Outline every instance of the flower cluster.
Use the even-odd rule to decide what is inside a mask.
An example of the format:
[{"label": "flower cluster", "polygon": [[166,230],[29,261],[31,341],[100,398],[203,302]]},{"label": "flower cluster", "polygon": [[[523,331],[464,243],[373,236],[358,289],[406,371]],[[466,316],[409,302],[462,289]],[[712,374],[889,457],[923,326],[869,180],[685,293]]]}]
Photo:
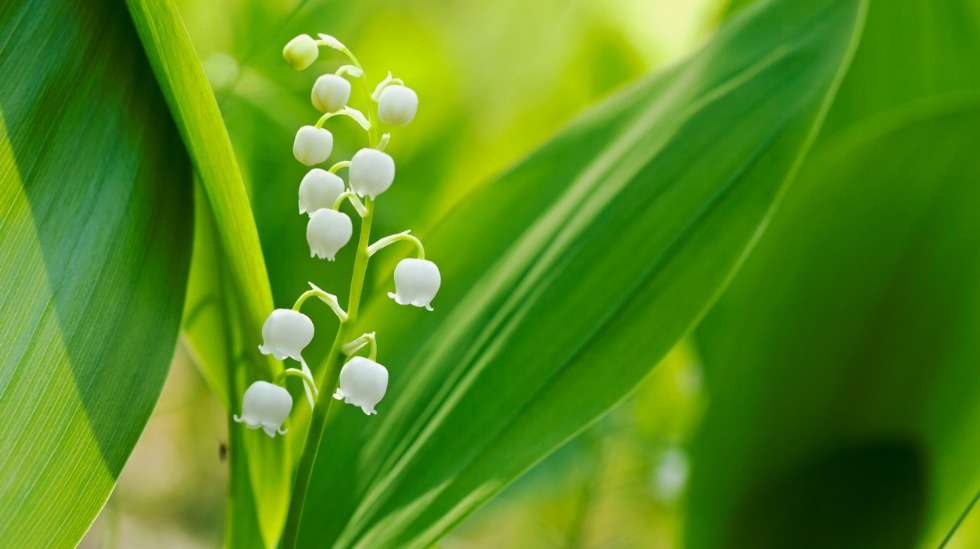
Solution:
[{"label": "flower cluster", "polygon": [[[418,111],[418,95],[401,80],[389,73],[370,93],[365,72],[352,52],[334,37],[320,33],[319,40],[305,34],[292,39],[283,49],[283,57],[295,70],[305,70],[318,59],[321,46],[338,51],[351,61],[332,72],[316,78],[310,96],[312,106],[323,114],[315,124],[300,127],[293,141],[293,154],[297,161],[311,168],[300,181],[298,193],[298,214],[308,216],[306,235],[311,257],[332,261],[351,240],[355,229],[351,216],[340,209],[347,202],[360,218],[360,230],[347,311],[341,305],[338,298],[310,283],[310,289],[299,296],[291,309],[274,309],[262,327],[261,353],[280,360],[291,359],[299,363],[301,368],[286,368],[275,383],[256,381],[245,391],[241,415],[233,418],[253,429],[262,428],[270,437],[287,432],[281,427],[292,409],[292,398],[281,383],[286,376],[301,377],[311,407],[326,406],[330,400],[318,398],[322,388],[330,389],[333,398],[358,407],[368,416],[376,413],[375,407],[387,393],[388,370],[377,361],[377,338],[373,331],[353,338],[347,331],[355,320],[368,259],[382,249],[401,240],[413,243],[417,256],[403,259],[394,268],[394,291],[387,294],[397,303],[432,310],[431,303],[442,283],[437,265],[426,259],[423,244],[407,231],[384,237],[368,245],[375,201],[394,184],[396,169],[394,159],[385,152],[391,133],[379,134],[379,128],[409,125]],[[323,372],[313,373],[301,354],[314,338],[315,328],[311,319],[300,311],[304,302],[313,296],[329,306],[339,320],[338,332]],[[333,153],[334,135],[324,127],[327,121],[338,116],[349,118],[367,132],[367,145],[349,158],[324,169],[315,166],[325,163]],[[358,84],[369,103],[368,116],[349,105],[353,83]],[[337,173],[346,168],[348,175],[347,182]],[[344,362],[338,373],[332,365]],[[367,356],[357,356],[366,349]]]}]

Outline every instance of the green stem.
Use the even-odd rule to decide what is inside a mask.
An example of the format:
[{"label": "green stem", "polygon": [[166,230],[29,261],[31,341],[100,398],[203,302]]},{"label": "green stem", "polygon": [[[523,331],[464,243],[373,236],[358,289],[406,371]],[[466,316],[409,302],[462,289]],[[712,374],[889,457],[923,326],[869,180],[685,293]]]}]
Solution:
[{"label": "green stem", "polygon": [[341,347],[350,337],[350,329],[356,320],[359,310],[359,306],[369,258],[367,250],[374,210],[374,203],[368,199],[366,206],[368,215],[363,216],[351,283],[347,320],[341,323],[325,362],[324,374],[319,385],[318,397],[311,418],[304,450],[298,465],[281,544],[281,549],[294,549],[298,540],[299,526],[313,468],[322,442],[328,411],[333,400],[332,396],[337,388],[340,368],[343,356],[340,351]]},{"label": "green stem", "polygon": [[348,190],[341,193],[332,205],[332,209],[339,210],[345,200],[349,201],[359,215],[363,218],[366,214],[366,208],[357,196],[353,191]]},{"label": "green stem", "polygon": [[[312,473],[323,438],[329,409],[333,400],[332,396],[337,388],[340,368],[343,358],[341,346],[351,338],[349,333],[357,319],[369,258],[370,235],[375,203],[368,198],[364,201],[366,212],[362,219],[351,281],[346,319],[340,323],[331,348],[324,363],[324,374],[320,381],[318,398],[312,413],[303,453],[298,464],[285,525],[280,543],[280,549],[293,549],[297,547],[300,523]],[[370,126],[368,133],[368,145],[373,148],[378,141],[375,107],[370,100],[370,92],[367,88],[366,76],[359,79],[363,93],[368,98]],[[356,67],[361,68],[360,64],[351,52],[345,51]]]},{"label": "green stem", "polygon": [[294,303],[292,310],[299,312],[305,301],[312,297],[316,297],[330,307],[340,322],[344,322],[347,318],[347,314],[340,305],[336,296],[321,289],[311,282],[309,283],[312,289],[302,293]]},{"label": "green stem", "polygon": [[341,347],[342,353],[348,357],[352,357],[362,350],[365,347],[369,347],[369,353],[368,358],[373,361],[377,359],[377,344],[375,334],[374,332],[370,332],[359,337],[349,342]]},{"label": "green stem", "polygon": [[368,255],[372,256],[379,251],[392,244],[399,241],[408,241],[413,243],[416,248],[416,254],[418,259],[425,259],[425,251],[422,242],[408,231],[394,234],[380,239],[376,242],[368,247]]}]

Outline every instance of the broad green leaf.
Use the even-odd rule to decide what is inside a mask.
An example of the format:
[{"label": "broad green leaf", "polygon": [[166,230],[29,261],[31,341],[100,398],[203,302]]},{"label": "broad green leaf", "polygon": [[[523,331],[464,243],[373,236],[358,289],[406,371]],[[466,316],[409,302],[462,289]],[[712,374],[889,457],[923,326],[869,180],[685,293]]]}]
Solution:
[{"label": "broad green leaf", "polygon": [[[234,413],[240,410],[240,396],[248,384],[258,379],[272,380],[280,365],[260,356],[257,350],[261,325],[272,308],[272,297],[258,236],[246,190],[214,96],[173,1],[128,0],[129,9],[152,65],[194,164],[213,224],[213,234],[198,236],[189,298],[187,339],[207,378]],[[232,453],[246,453],[248,458],[233,462],[234,467],[247,462],[251,486],[238,488],[232,496],[253,495],[254,502],[233,501],[231,509],[254,508],[254,513],[233,517],[230,522],[244,525],[243,531],[253,531],[247,520],[257,519],[265,546],[274,545],[285,514],[289,488],[289,447],[256,431],[231,435]],[[236,468],[233,478],[243,479]]]},{"label": "broad green leaf", "polygon": [[[830,148],[842,155],[839,139],[848,139],[852,147],[862,134],[861,126],[870,131],[883,126],[882,116],[894,116],[897,110],[930,108],[941,97],[980,91],[980,76],[974,68],[980,49],[980,2],[969,0],[950,2],[930,2],[921,0],[872,1],[869,11],[867,27],[850,69],[832,108],[817,148]],[[741,490],[725,483],[707,484],[715,463],[709,456],[695,456],[696,459],[709,460],[702,466],[693,468],[695,490],[689,532],[708,546],[719,544],[703,537],[705,532],[717,532],[716,521],[731,520],[717,516],[729,513],[720,506],[732,505],[733,491]],[[786,379],[788,365],[757,367],[757,362],[763,359],[760,351],[745,351],[759,353],[752,357],[747,356],[741,366],[731,363],[725,354],[714,353],[715,360],[706,360],[708,388],[713,399],[747,398],[742,391],[745,383],[734,383],[725,375],[714,377],[715,369],[741,367],[755,384],[780,384]],[[967,502],[945,496],[937,500],[930,497],[931,515],[927,518],[929,533],[923,539],[938,541],[936,532],[948,528]],[[837,427],[804,417],[794,428],[793,443],[814,446],[814,452],[828,454],[833,450],[820,445],[819,439]],[[866,173],[848,175],[850,185],[827,183],[831,188],[817,190],[821,193],[841,193],[837,200],[878,200],[873,196],[865,196],[866,178],[878,171],[873,164],[868,164]],[[855,377],[854,383],[871,383],[870,370],[865,364],[851,361],[821,382],[846,386],[849,377]],[[925,161],[926,156],[936,156],[936,162],[944,162],[943,141],[934,136],[921,139],[923,150],[919,158]],[[816,415],[821,406],[829,410],[836,406],[836,396],[827,394],[818,386],[807,405]],[[762,304],[773,309],[791,307],[795,296],[788,291],[777,296],[767,292],[770,302]],[[724,419],[726,431],[741,432],[751,427],[742,424],[749,416],[729,416]],[[825,316],[814,338],[829,338],[839,320]],[[754,403],[749,406],[764,406],[777,411],[786,403],[780,394],[772,394],[768,403]],[[767,319],[767,323],[782,322],[785,329],[802,321],[788,313],[778,319]],[[813,166],[803,169],[807,177],[826,177],[827,166]],[[709,416],[705,436],[709,441],[718,427],[719,416]],[[727,320],[735,338],[736,326],[753,325],[753,317]],[[791,202],[808,201],[805,187],[793,187]],[[795,512],[803,514],[795,520],[813,520],[808,507],[794,507]],[[770,256],[772,273],[787,268],[774,256]],[[810,278],[793,287],[810,294],[806,284],[821,284]],[[735,485],[747,481],[734,472],[725,479]],[[772,466],[787,467],[777,451]],[[862,234],[868,230],[854,223],[851,230]],[[889,185],[905,189],[900,178]],[[818,291],[816,299],[825,299],[831,294]],[[852,281],[859,288],[865,278],[857,277]],[[756,378],[772,374],[776,379],[763,381]],[[866,403],[856,399],[853,407],[862,408]],[[842,229],[837,238],[852,238]],[[892,378],[888,370],[877,370],[885,377]],[[803,338],[807,328],[801,328],[796,337]],[[740,444],[755,444],[754,439],[744,439]],[[905,542],[910,543],[919,532],[913,532]],[[841,522],[840,529],[844,531],[851,526]],[[934,185],[946,184],[939,178],[935,178]],[[971,133],[955,139],[971,139]],[[801,490],[785,487],[796,495]],[[842,324],[839,329],[846,331],[850,325]],[[862,262],[861,271],[871,268]],[[883,240],[896,235],[879,235]],[[818,460],[821,455],[812,455],[810,459]],[[935,505],[949,506],[940,511]],[[843,286],[846,281],[838,279],[837,284]],[[874,340],[864,344],[883,344]],[[879,215],[891,215],[880,209]],[[809,257],[798,261],[816,261]],[[924,495],[916,503],[927,501]],[[743,451],[733,447],[725,450]],[[730,391],[738,395],[725,396]],[[752,497],[744,492],[740,497]],[[896,223],[908,222],[899,218]],[[891,517],[896,524],[902,521]],[[804,231],[801,224],[796,231]],[[794,257],[801,254],[794,249]],[[746,313],[756,310],[755,305]],[[763,427],[755,424],[752,429]],[[806,217],[812,221],[817,217]]]},{"label": "broad green leaf", "polygon": [[0,5],[0,209],[0,413],[0,547],[69,547],[77,544],[107,499],[158,398],[176,342],[188,270],[192,226],[191,167],[124,7],[111,2],[43,2],[11,1]]},{"label": "broad green leaf", "polygon": [[975,158],[980,132],[980,100],[967,103],[921,106],[855,126],[809,161],[758,247],[700,330],[702,355],[708,371],[711,403],[695,448],[687,538],[692,547],[744,546],[911,547],[919,541],[933,548],[974,494],[980,478],[975,459],[980,452],[980,382],[975,369],[980,357],[975,339],[980,323],[980,218],[976,214],[980,199],[980,167]]},{"label": "broad green leaf", "polygon": [[301,534],[303,546],[424,546],[431,543],[471,511],[626,395],[696,322],[719,293],[764,226],[773,206],[805,153],[846,65],[862,20],[863,2],[844,1],[768,2],[731,22],[702,52],[664,74],[636,86],[585,116],[519,165],[459,204],[426,240],[428,255],[440,264],[444,283],[432,314],[398,308],[382,296],[390,283],[374,288],[375,299],[362,318],[365,329],[378,329],[382,361],[391,368],[391,387],[377,417],[367,418],[351,407],[336,407],[321,450]]},{"label": "broad green leaf", "polygon": [[[218,234],[218,244],[223,252],[230,276],[229,282],[240,302],[242,318],[260,327],[273,306],[264,261],[248,198],[226,130],[212,92],[175,7],[171,1],[157,2],[130,0],[128,4],[142,41],[192,159],[213,216]],[[272,373],[272,368],[259,368],[260,373]],[[252,361],[259,365],[264,361]]]},{"label": "broad green leaf", "polygon": [[847,131],[856,121],[872,118],[925,98],[950,93],[970,93],[980,89],[980,71],[976,70],[980,52],[980,0],[953,0],[937,2],[930,0],[872,0],[869,8],[867,26],[850,71],[847,75],[828,117],[821,141],[831,140],[838,131]]}]

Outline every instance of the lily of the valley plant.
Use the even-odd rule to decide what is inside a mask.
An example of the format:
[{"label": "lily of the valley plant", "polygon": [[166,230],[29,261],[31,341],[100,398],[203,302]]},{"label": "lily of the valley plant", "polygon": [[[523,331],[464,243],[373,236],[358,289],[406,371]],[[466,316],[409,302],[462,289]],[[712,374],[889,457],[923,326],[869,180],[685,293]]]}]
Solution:
[{"label": "lily of the valley plant", "polygon": [[[371,244],[371,226],[377,199],[393,184],[396,172],[394,159],[385,152],[391,133],[380,133],[379,127],[403,126],[413,121],[418,105],[417,94],[389,73],[371,92],[365,71],[353,53],[334,37],[320,33],[318,40],[308,35],[297,36],[284,47],[283,58],[296,70],[305,70],[317,60],[321,45],[338,51],[351,62],[317,78],[311,90],[311,104],[322,114],[314,125],[299,127],[292,147],[296,160],[311,168],[298,185],[298,212],[309,217],[306,236],[311,256],[333,262],[338,252],[350,243],[355,228],[350,214],[341,210],[346,204],[360,220],[353,269],[346,309],[338,297],[310,283],[310,289],[302,293],[290,308],[273,310],[262,327],[263,344],[259,348],[263,354],[298,363],[298,368],[286,368],[276,380],[255,380],[244,394],[241,413],[233,418],[251,429],[261,429],[271,437],[287,434],[286,422],[293,405],[289,392],[282,386],[288,375],[302,379],[306,396],[312,410],[305,448],[298,465],[281,547],[294,547],[302,508],[331,400],[336,400],[359,407],[366,415],[374,415],[388,388],[388,369],[378,362],[378,345],[375,333],[351,333],[357,317],[369,258],[387,246],[403,240],[413,243],[416,257],[401,259],[394,271],[394,291],[388,294],[395,303],[432,310],[431,302],[440,288],[440,273],[436,264],[426,259],[423,244],[407,231],[383,237]],[[305,363],[303,351],[316,335],[313,321],[300,311],[306,301],[314,296],[334,312],[339,323],[332,345],[322,365],[315,372]],[[349,159],[336,162],[327,169],[314,167],[329,160],[333,149],[333,134],[323,126],[333,117],[348,117],[365,130],[368,143]],[[349,105],[353,85],[357,87],[368,102],[367,115]],[[347,182],[338,174],[347,169]]]}]

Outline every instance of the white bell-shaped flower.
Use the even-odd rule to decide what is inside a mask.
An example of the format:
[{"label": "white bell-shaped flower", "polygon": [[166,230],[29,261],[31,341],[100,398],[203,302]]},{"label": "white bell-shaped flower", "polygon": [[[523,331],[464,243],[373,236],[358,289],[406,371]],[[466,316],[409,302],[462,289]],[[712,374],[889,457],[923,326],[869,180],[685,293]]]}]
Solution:
[{"label": "white bell-shaped flower", "polygon": [[315,211],[310,217],[307,229],[307,239],[309,244],[311,257],[316,257],[333,261],[338,251],[350,240],[353,230],[351,219],[344,213],[332,209],[322,208]]},{"label": "white bell-shaped flower", "polygon": [[283,435],[288,431],[280,426],[289,416],[292,406],[292,397],[286,389],[277,385],[263,381],[256,381],[249,386],[244,395],[242,403],[242,416],[232,416],[236,422],[243,423],[250,429],[256,429],[261,427],[268,436],[273,437],[277,434]]},{"label": "white bell-shaped flower", "polygon": [[311,166],[325,162],[332,152],[333,142],[333,136],[328,130],[307,125],[302,127],[298,130],[294,140],[293,151],[295,158],[304,165]]},{"label": "white bell-shaped flower", "polygon": [[311,92],[311,101],[314,107],[318,110],[325,113],[334,112],[338,111],[347,105],[351,91],[351,86],[350,82],[341,76],[334,74],[326,74],[321,76],[316,80]]},{"label": "white bell-shaped flower", "polygon": [[360,196],[367,196],[373,199],[388,189],[391,185],[395,176],[395,166],[393,158],[389,155],[379,150],[371,148],[362,148],[354,155],[349,166],[349,181],[351,189]]},{"label": "white bell-shaped flower", "polygon": [[441,278],[439,270],[435,263],[423,259],[407,258],[401,260],[397,265],[394,272],[395,292],[389,292],[388,296],[400,305],[411,305],[432,311],[430,303],[437,293],[441,284]]},{"label": "white bell-shaped flower", "polygon": [[283,57],[295,70],[303,70],[309,67],[318,57],[318,47],[314,39],[306,33],[295,37],[288,42],[283,50]]},{"label": "white bell-shaped flower", "polygon": [[388,372],[385,367],[367,358],[355,356],[343,366],[339,376],[339,386],[333,398],[360,407],[367,416],[376,414],[375,406],[385,395],[388,383]]},{"label": "white bell-shaped flower", "polygon": [[314,335],[314,325],[310,318],[300,312],[289,309],[275,309],[266,320],[262,327],[263,344],[258,347],[262,354],[274,356],[277,360],[282,360],[288,357],[302,363],[302,351],[311,341]]},{"label": "white bell-shaped flower", "polygon": [[410,88],[400,85],[391,85],[384,88],[380,95],[378,103],[378,116],[381,122],[388,125],[401,126],[408,124],[414,119],[418,106],[418,98],[416,93]]},{"label": "white bell-shaped flower", "polygon": [[303,177],[299,189],[299,214],[311,214],[320,208],[331,208],[336,200],[344,190],[344,181],[338,176],[328,171],[318,168],[313,168]]}]

